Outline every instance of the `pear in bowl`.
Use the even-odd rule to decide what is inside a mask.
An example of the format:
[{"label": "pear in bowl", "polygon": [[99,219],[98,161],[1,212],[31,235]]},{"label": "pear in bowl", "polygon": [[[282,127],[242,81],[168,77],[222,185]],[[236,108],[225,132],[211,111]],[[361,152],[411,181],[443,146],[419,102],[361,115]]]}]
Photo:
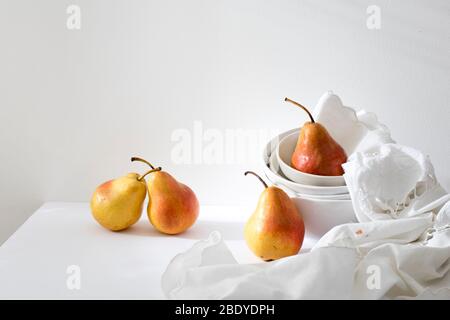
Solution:
[{"label": "pear in bowl", "polygon": [[275,151],[279,167],[282,173],[290,180],[294,182],[303,184],[307,185],[318,186],[345,186],[345,181],[343,175],[337,176],[327,176],[305,173],[294,168],[290,165],[291,161],[291,157],[295,150],[296,143],[298,139],[299,132],[294,132],[283,138],[280,142]]},{"label": "pear in bowl", "polygon": [[344,150],[331,136],[323,125],[316,123],[313,117],[307,108],[292,100],[285,98],[285,100],[294,104],[306,111],[311,121],[304,124],[300,131],[296,136],[290,135],[284,138],[280,143],[277,149],[278,160],[282,171],[287,177],[295,182],[323,186],[335,186],[344,185],[343,171],[342,164],[347,161],[347,156]]},{"label": "pear in bowl", "polygon": [[269,141],[264,148],[260,160],[261,167],[267,179],[269,179],[273,184],[285,187],[293,191],[295,194],[308,196],[309,195],[323,196],[324,197],[336,195],[348,195],[348,189],[346,185],[336,186],[318,186],[295,182],[289,179],[281,170],[276,154],[277,148],[281,140],[287,136],[294,133],[298,135],[299,129],[295,128],[282,133],[276,136]]}]

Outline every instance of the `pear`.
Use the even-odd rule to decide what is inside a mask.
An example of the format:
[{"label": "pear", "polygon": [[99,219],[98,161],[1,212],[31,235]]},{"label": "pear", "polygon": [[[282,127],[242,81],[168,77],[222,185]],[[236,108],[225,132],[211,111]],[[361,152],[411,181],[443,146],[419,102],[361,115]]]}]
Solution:
[{"label": "pear", "polygon": [[295,149],[291,158],[291,166],[296,169],[302,172],[312,174],[326,176],[338,176],[344,173],[342,166],[347,160],[347,156],[343,148],[336,142],[323,125],[316,122],[307,108],[295,101],[285,98],[285,100],[294,104],[306,111],[309,116],[311,121],[304,124],[300,132]]},{"label": "pear", "polygon": [[97,187],[91,199],[90,205],[92,214],[96,221],[101,225],[107,229],[114,231],[124,230],[138,221],[141,216],[144,202],[146,195],[146,186],[144,177],[154,170],[150,170],[146,174],[142,175],[135,173],[130,173],[122,177],[108,181]]},{"label": "pear", "polygon": [[246,242],[255,255],[266,261],[270,261],[297,254],[301,248],[304,237],[305,229],[303,220],[294,203],[284,191],[277,187],[267,185],[262,178],[252,171],[246,171],[245,175],[250,174],[255,175],[263,184],[265,188],[259,199],[256,209],[245,225],[244,233]]},{"label": "pear", "polygon": [[[167,172],[161,170],[161,168],[158,168],[149,174],[147,181],[147,187],[149,198],[147,212],[150,223],[159,231],[163,233],[172,235],[182,233],[194,224],[199,214],[199,202],[194,192],[186,185],[179,182],[171,175]],[[134,158],[134,160],[142,161],[143,159]]]}]

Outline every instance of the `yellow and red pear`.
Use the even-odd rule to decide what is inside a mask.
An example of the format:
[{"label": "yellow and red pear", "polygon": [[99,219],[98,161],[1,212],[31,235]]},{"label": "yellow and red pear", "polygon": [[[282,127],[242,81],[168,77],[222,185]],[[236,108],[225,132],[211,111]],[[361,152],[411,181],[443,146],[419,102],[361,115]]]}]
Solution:
[{"label": "yellow and red pear", "polygon": [[142,176],[136,173],[130,173],[122,177],[108,181],[97,187],[91,199],[90,205],[92,214],[95,219],[99,224],[108,229],[114,231],[124,230],[138,221],[141,215],[146,194],[146,186],[144,178],[151,170]]},{"label": "yellow and red pear", "polygon": [[244,174],[254,174],[263,184],[265,188],[259,199],[256,209],[245,225],[244,233],[246,242],[255,255],[266,261],[270,261],[297,254],[300,250],[303,242],[305,229],[303,220],[295,205],[288,195],[278,187],[272,186],[267,186],[263,179],[253,172],[248,171]]},{"label": "yellow and red pear", "polygon": [[306,122],[301,128],[295,149],[291,157],[291,166],[296,169],[305,173],[326,176],[338,176],[345,173],[341,165],[347,161],[347,156],[344,150],[333,138],[322,124],[316,122],[307,108],[295,101],[285,98],[285,100],[294,104],[306,111],[309,116],[311,121]]},{"label": "yellow and red pear", "polygon": [[[147,176],[147,187],[149,198],[147,210],[148,217],[152,225],[159,231],[166,234],[178,234],[183,232],[192,226],[195,222],[199,213],[199,202],[194,192],[186,185],[178,181],[170,174],[158,168]],[[134,160],[142,161],[142,159],[134,158]]]},{"label": "yellow and red pear", "polygon": [[195,194],[188,186],[178,182],[175,178],[165,171],[155,171],[149,175],[147,182],[147,186],[149,197],[149,201],[147,211],[148,217],[153,226],[160,232],[168,234],[178,234],[183,232],[192,226],[195,222],[199,213],[199,203]]}]

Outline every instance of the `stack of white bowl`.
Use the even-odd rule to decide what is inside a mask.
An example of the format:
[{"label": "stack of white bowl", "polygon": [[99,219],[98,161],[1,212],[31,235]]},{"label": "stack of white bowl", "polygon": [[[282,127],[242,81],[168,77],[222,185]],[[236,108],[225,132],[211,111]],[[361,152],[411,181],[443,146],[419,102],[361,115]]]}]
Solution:
[{"label": "stack of white bowl", "polygon": [[275,185],[281,188],[293,199],[304,219],[305,223],[307,236],[315,238],[319,238],[325,233],[333,227],[340,224],[354,222],[356,221],[348,189],[343,176],[322,176],[303,173],[291,167],[290,162],[291,156],[295,148],[300,129],[296,128],[285,132],[273,138],[265,147],[263,153],[263,161],[262,165],[265,176]]}]

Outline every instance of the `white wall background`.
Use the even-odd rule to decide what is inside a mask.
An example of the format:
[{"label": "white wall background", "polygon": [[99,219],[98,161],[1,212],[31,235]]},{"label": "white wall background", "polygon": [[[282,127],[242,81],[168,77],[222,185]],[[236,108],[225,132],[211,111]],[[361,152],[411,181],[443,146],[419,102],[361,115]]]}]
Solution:
[{"label": "white wall background", "polygon": [[[0,0],[0,244],[45,200],[88,201],[93,190],[100,182],[145,167],[128,163],[130,155],[141,155],[164,167],[196,190],[202,203],[231,204],[254,202],[261,189],[256,180],[242,177],[243,170],[256,168],[253,163],[229,165],[177,165],[171,162],[171,133],[178,128],[192,129],[194,120],[200,120],[204,128],[226,129],[241,128],[286,130],[301,125],[306,118],[300,111],[282,102],[284,95],[298,99],[312,107],[324,91],[331,89],[340,95],[346,105],[376,112],[381,120],[390,127],[394,138],[400,143],[416,147],[430,155],[441,183],[450,190],[449,162],[450,158],[449,127],[450,111],[450,5],[448,1],[375,0],[371,1],[217,0],[122,1],[102,0]],[[71,4],[80,5],[82,15],[81,31],[69,31],[66,27],[66,7]],[[381,30],[368,30],[366,8],[373,3],[381,8]]]}]

